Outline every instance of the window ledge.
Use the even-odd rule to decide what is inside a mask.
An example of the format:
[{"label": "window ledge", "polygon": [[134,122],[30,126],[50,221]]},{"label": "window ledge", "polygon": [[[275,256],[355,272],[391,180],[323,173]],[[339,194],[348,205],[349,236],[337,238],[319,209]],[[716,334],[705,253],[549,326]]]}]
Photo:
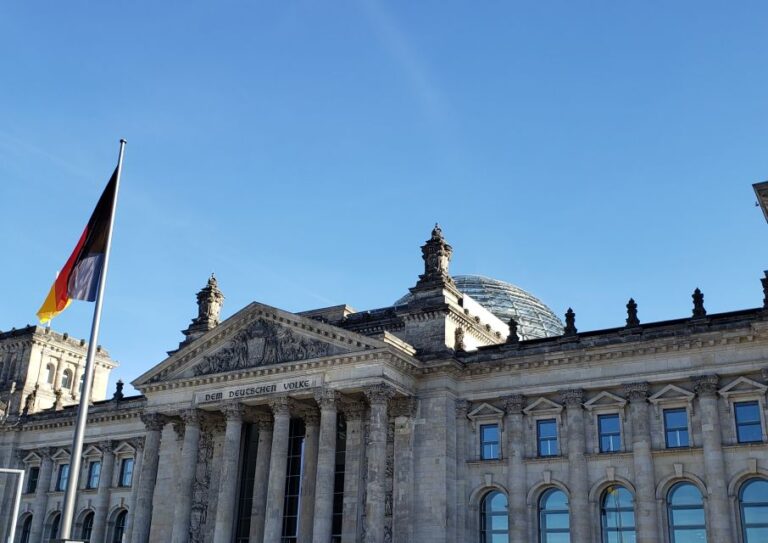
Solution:
[{"label": "window ledge", "polygon": [[524,463],[541,463],[545,464],[552,463],[560,463],[568,460],[567,456],[561,455],[553,455],[555,456],[532,457],[528,457],[524,459]]},{"label": "window ledge", "polygon": [[737,443],[723,444],[723,449],[733,450],[737,450],[747,448],[765,448],[768,444],[764,441],[759,442]]},{"label": "window ledge", "polygon": [[694,453],[698,453],[702,452],[702,446],[688,446],[686,447],[665,448],[659,449],[654,449],[651,451],[653,456],[675,455],[684,454]]},{"label": "window ledge", "polygon": [[491,459],[485,459],[475,458],[473,459],[469,459],[465,462],[470,465],[504,465],[508,462],[505,458]]}]

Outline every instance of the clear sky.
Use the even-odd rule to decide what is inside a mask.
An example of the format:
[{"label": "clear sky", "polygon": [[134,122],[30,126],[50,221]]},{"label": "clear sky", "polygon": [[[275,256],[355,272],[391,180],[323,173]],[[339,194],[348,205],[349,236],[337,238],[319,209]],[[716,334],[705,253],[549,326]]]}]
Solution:
[{"label": "clear sky", "polygon": [[[115,164],[119,137],[128,139],[100,342],[122,363],[112,378],[129,381],[164,358],[196,313],[195,294],[214,270],[225,295],[224,317],[254,300],[295,311],[344,303],[361,310],[389,305],[414,285],[422,266],[419,249],[437,220],[454,249],[453,273],[477,273],[512,282],[536,295],[561,315],[572,305],[580,331],[623,325],[629,296],[636,298],[642,322],[689,316],[693,288],[701,287],[710,313],[761,305],[760,276],[768,264],[768,225],[755,205],[752,183],[768,179],[768,5],[764,2],[387,1],[91,2],[3,2],[0,6],[0,256],[0,330],[30,324],[55,275],[72,249]],[[54,329],[87,338],[93,304],[77,302],[53,323]]]}]

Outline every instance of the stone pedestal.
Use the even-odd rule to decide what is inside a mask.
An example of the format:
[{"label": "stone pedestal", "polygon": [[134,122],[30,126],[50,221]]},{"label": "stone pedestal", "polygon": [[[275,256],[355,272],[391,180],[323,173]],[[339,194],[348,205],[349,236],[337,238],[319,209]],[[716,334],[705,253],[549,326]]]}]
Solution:
[{"label": "stone pedestal", "polygon": [[370,426],[368,443],[366,444],[367,460],[367,484],[366,507],[365,543],[384,543],[386,461],[386,452],[388,417],[388,401],[394,394],[394,390],[387,385],[382,384],[367,387],[364,391],[370,405],[369,422]]},{"label": "stone pedestal", "polygon": [[590,523],[591,519],[588,500],[589,487],[587,465],[585,455],[585,434],[583,402],[583,391],[578,388],[561,391],[561,398],[566,407],[566,421],[568,441],[568,465],[570,492],[570,515],[571,543],[590,543],[591,531]]},{"label": "stone pedestal", "polygon": [[214,543],[231,543],[233,538],[234,521],[236,513],[236,502],[238,483],[238,469],[240,456],[243,409],[242,405],[238,403],[226,405],[224,411],[226,418],[226,424],[218,498],[216,508],[215,530],[213,539]]}]

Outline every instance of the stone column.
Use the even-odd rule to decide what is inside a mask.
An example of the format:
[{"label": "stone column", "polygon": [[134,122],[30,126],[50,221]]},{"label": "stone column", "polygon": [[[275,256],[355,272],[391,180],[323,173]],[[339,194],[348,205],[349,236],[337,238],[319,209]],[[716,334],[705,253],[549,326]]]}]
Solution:
[{"label": "stone column", "polygon": [[363,436],[363,418],[366,408],[362,402],[349,402],[342,405],[346,422],[345,467],[343,509],[342,524],[342,543],[356,543],[360,540],[361,527],[359,522],[361,509],[360,505],[362,501],[362,468],[364,459]]},{"label": "stone column", "polygon": [[198,410],[193,408],[182,412],[180,415],[184,423],[184,434],[181,455],[178,485],[178,500],[175,507],[172,531],[172,543],[185,543],[189,542],[192,498],[198,458],[198,452],[200,437],[200,420]]},{"label": "stone column", "polygon": [[267,503],[263,543],[272,543],[281,541],[283,521],[285,488],[287,467],[287,457],[289,446],[290,416],[289,399],[285,396],[274,398],[270,403],[273,413],[274,420],[267,495]]},{"label": "stone column", "polygon": [[708,540],[713,541],[734,541],[730,519],[724,458],[722,446],[722,437],[717,394],[719,377],[713,374],[694,377],[694,389],[698,396],[702,431],[702,446],[703,450],[705,479],[708,492]]},{"label": "stone column", "polygon": [[469,507],[467,481],[467,462],[468,458],[467,437],[467,416],[470,406],[470,402],[466,400],[455,400],[456,427],[456,463],[458,503],[456,525],[458,529],[458,541],[473,540],[470,530],[469,523],[467,517],[467,511]]},{"label": "stone column", "polygon": [[257,456],[255,469],[249,540],[257,543],[261,543],[264,539],[264,529],[267,500],[267,489],[270,470],[270,454],[273,436],[271,414],[260,414],[254,419],[258,430]]},{"label": "stone column", "polygon": [[624,393],[630,403],[629,408],[632,427],[632,449],[636,490],[635,498],[637,517],[636,522],[638,543],[659,543],[660,529],[655,493],[656,486],[652,453],[649,406],[647,399],[649,392],[649,384],[644,382],[624,384]]},{"label": "stone column", "polygon": [[101,469],[95,506],[94,519],[92,527],[92,534],[91,541],[98,542],[104,541],[106,530],[107,517],[109,510],[110,489],[112,485],[115,459],[113,451],[115,444],[111,441],[104,441],[99,443],[99,447],[102,452]]},{"label": "stone column", "polygon": [[526,470],[524,462],[525,451],[523,409],[525,402],[524,396],[517,394],[505,398],[507,444],[506,451],[508,470],[508,476],[507,487],[510,493],[509,500],[509,520],[511,541],[525,541],[528,535],[527,518],[527,506],[526,501],[527,489]]},{"label": "stone column", "polygon": [[219,485],[219,489],[216,510],[214,537],[214,543],[231,543],[233,537],[234,521],[236,513],[236,502],[238,483],[238,469],[241,451],[241,440],[243,408],[239,402],[225,405],[223,410],[226,418],[226,425]]},{"label": "stone column", "polygon": [[132,542],[132,536],[139,483],[143,460],[144,437],[136,437],[129,441],[135,451],[135,460],[131,492],[128,499],[128,510],[127,523],[124,538],[125,543]]},{"label": "stone column", "polygon": [[144,451],[142,457],[142,467],[137,494],[132,533],[132,543],[146,543],[149,539],[151,523],[153,497],[158,469],[161,432],[167,421],[164,416],[154,413],[149,413],[140,416],[146,427]]},{"label": "stone column", "polygon": [[306,410],[303,416],[305,427],[305,439],[304,443],[300,506],[298,524],[298,543],[312,543],[313,524],[316,504],[315,489],[317,471],[320,416],[316,409]]},{"label": "stone column", "polygon": [[569,481],[570,491],[570,517],[571,543],[589,543],[591,530],[590,522],[591,518],[588,500],[589,493],[587,464],[585,456],[585,430],[583,408],[583,389],[569,389],[560,392],[561,400],[566,406],[566,419],[568,442]]},{"label": "stone column", "polygon": [[41,463],[33,506],[33,516],[30,534],[30,542],[37,542],[42,541],[44,521],[47,509],[48,493],[50,489],[53,470],[53,461],[52,456],[55,452],[55,448],[44,448],[37,451],[41,458]]},{"label": "stone column", "polygon": [[366,443],[367,461],[367,479],[365,543],[384,543],[386,463],[386,453],[388,418],[388,400],[394,396],[394,389],[384,383],[365,387],[364,392],[370,406],[369,423],[370,425],[368,443]]},{"label": "stone column", "polygon": [[73,373],[73,382],[70,390],[70,394],[73,399],[78,399],[80,396],[80,378],[83,373],[84,368],[79,364],[77,364]]},{"label": "stone column", "polygon": [[317,458],[316,481],[315,490],[316,500],[312,543],[331,543],[332,525],[337,431],[337,409],[338,393],[331,389],[323,389],[315,392],[315,398],[320,408],[321,412],[319,447]]},{"label": "stone column", "polygon": [[[404,543],[413,541],[413,525],[415,521],[413,514],[414,475],[413,454],[413,443],[414,417],[416,410],[416,402],[413,397],[394,399],[391,411],[391,415],[395,418],[394,439],[393,507],[393,542],[398,543]],[[463,537],[459,537],[458,541],[463,541]]]}]

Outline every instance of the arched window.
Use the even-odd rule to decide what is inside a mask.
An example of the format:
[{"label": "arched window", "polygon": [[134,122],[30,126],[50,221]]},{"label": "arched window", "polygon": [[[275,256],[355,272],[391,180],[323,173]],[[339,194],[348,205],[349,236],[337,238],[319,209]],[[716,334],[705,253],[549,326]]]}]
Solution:
[{"label": "arched window", "polygon": [[55,366],[51,363],[49,363],[46,368],[46,381],[47,383],[52,385],[54,383],[55,371]]},{"label": "arched window", "polygon": [[125,531],[127,515],[127,511],[122,509],[117,515],[115,519],[114,529],[113,532],[112,543],[123,543],[123,538]]},{"label": "arched window", "polygon": [[739,497],[743,537],[744,543],[760,543],[768,541],[768,481],[761,479],[749,479],[741,488]]},{"label": "arched window", "polygon": [[30,539],[32,520],[32,515],[30,514],[25,517],[23,521],[20,533],[20,537],[19,539],[20,543],[30,543]]},{"label": "arched window", "polygon": [[94,519],[94,512],[90,512],[86,514],[83,520],[81,532],[81,539],[85,541],[90,541],[93,527]]},{"label": "arched window", "polygon": [[707,541],[706,534],[705,516],[702,497],[697,487],[690,483],[682,482],[672,487],[668,494],[668,517],[670,532],[670,543],[697,543]]},{"label": "arched window", "polygon": [[556,488],[552,488],[543,493],[539,501],[539,521],[540,543],[570,543],[569,514],[569,506],[567,498],[564,492]]},{"label": "arched window", "polygon": [[509,541],[508,530],[509,529],[508,520],[507,498],[504,493],[497,491],[490,491],[482,500],[480,510],[481,534],[480,543],[506,543]]},{"label": "arched window", "polygon": [[73,375],[71,370],[67,369],[63,372],[61,386],[61,388],[70,389],[72,385],[72,381]]},{"label": "arched window", "polygon": [[58,539],[60,521],[61,517],[60,513],[56,513],[52,518],[50,526],[49,533],[48,541],[52,543]]},{"label": "arched window", "polygon": [[601,505],[602,539],[603,543],[634,543],[636,539],[633,496],[631,492],[622,486],[615,485],[607,488],[602,497]]}]

